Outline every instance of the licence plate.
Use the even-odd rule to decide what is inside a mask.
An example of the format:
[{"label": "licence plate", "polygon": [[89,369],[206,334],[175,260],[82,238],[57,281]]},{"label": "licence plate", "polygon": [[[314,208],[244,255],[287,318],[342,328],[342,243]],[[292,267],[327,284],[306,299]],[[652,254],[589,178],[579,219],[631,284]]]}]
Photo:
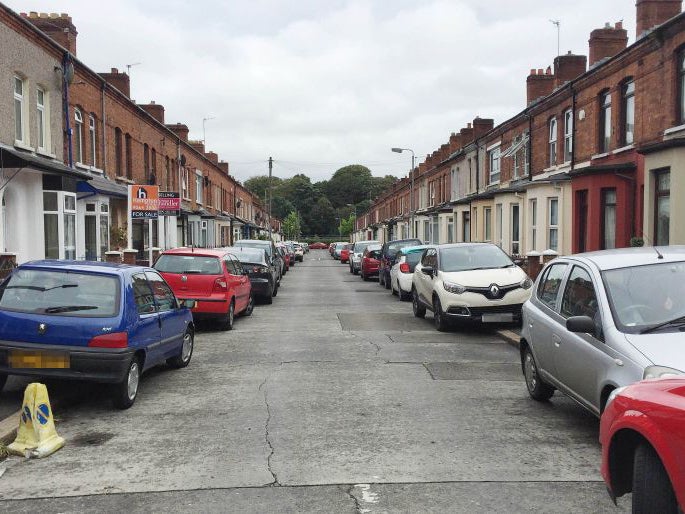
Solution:
[{"label": "licence plate", "polygon": [[482,314],[482,322],[487,323],[509,322],[513,322],[513,313],[492,313],[490,314]]},{"label": "licence plate", "polygon": [[8,358],[9,367],[19,369],[69,369],[70,363],[68,354],[60,352],[32,351],[15,350],[10,350]]}]

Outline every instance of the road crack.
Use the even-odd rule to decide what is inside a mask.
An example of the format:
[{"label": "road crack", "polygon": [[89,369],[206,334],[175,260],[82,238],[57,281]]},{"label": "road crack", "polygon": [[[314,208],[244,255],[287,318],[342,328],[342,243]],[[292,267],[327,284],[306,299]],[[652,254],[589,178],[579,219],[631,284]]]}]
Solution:
[{"label": "road crack", "polygon": [[268,375],[259,386],[259,390],[263,392],[267,413],[267,417],[265,423],[265,440],[270,450],[270,452],[267,458],[267,467],[274,481],[264,485],[271,487],[277,487],[281,486],[278,480],[277,474],[275,472],[272,467],[272,461],[275,451],[273,444],[272,444],[269,431],[271,418],[271,410],[268,398],[268,389],[267,382],[269,378]]},{"label": "road crack", "polygon": [[363,513],[361,506],[359,502],[359,500],[353,493],[354,490],[357,486],[353,484],[346,491],[349,497],[353,500],[355,507],[355,512],[359,514]]}]

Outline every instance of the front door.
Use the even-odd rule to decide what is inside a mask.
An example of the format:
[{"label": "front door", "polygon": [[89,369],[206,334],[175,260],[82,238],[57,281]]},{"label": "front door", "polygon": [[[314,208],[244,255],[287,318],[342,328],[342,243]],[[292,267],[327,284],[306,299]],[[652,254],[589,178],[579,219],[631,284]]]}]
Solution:
[{"label": "front door", "polygon": [[160,357],[161,334],[159,317],[151,287],[143,273],[137,273],[132,276],[132,286],[138,314],[138,321],[136,329],[135,338],[139,346],[145,348],[147,353],[146,360],[146,364],[151,363],[156,363]]},{"label": "front door", "polygon": [[183,310],[179,308],[174,294],[171,289],[161,276],[156,272],[146,270],[145,274],[152,290],[156,308],[159,316],[159,321],[161,337],[160,351],[156,354],[157,360],[165,359],[178,353],[183,340],[183,336],[185,329],[185,318],[183,315]]}]

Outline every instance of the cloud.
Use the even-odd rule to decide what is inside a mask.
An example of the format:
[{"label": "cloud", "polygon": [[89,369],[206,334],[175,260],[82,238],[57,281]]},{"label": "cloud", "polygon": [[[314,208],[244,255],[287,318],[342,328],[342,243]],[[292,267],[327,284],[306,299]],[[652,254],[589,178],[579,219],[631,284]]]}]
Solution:
[{"label": "cloud", "polygon": [[[132,0],[104,3],[83,0],[63,1],[58,10],[70,13],[78,30],[78,57],[97,72],[141,61],[131,69],[133,98],[143,103],[153,100],[165,106],[167,122],[184,122],[191,128],[191,137],[202,138],[202,118],[213,116],[206,124],[207,147],[231,163],[231,171],[240,179],[265,172],[268,156],[283,163],[281,175],[302,171],[316,180],[326,179],[338,168],[350,163],[367,164],[376,175],[405,175],[408,165],[407,156],[390,153],[390,146],[413,147],[418,157],[431,153],[475,116],[492,117],[497,124],[525,108],[525,79],[530,69],[549,66],[557,52],[557,32],[549,19],[561,19],[561,51],[586,54],[590,30],[623,19],[630,32],[634,26],[634,4],[618,0],[595,1],[495,0],[424,0],[335,0],[196,2],[154,0],[142,6]],[[55,0],[31,1],[30,10],[55,10]],[[13,0],[6,3],[13,8],[26,10],[25,1]]]}]

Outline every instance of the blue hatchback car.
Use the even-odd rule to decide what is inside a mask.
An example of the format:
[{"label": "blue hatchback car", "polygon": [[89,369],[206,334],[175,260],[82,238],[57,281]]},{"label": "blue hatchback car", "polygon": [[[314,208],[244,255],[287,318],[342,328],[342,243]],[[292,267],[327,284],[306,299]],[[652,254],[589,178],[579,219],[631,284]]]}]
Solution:
[{"label": "blue hatchback car", "polygon": [[16,268],[0,286],[0,389],[4,386],[8,375],[17,375],[88,380],[112,384],[112,398],[115,406],[124,409],[130,407],[136,399],[140,377],[145,370],[164,362],[175,368],[182,368],[189,364],[193,352],[194,328],[190,302],[180,303],[168,285],[155,269],[144,267],[84,261],[43,260],[26,263]]}]

